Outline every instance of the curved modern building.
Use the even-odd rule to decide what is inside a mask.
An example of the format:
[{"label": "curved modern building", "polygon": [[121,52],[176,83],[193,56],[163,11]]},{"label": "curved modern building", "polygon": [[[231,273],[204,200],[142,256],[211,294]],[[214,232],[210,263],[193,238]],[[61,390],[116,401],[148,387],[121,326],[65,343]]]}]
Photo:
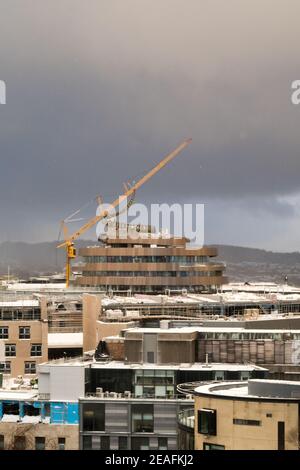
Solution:
[{"label": "curved modern building", "polygon": [[217,248],[211,247],[194,248],[187,246],[189,239],[154,233],[153,228],[146,226],[135,226],[133,230],[127,232],[125,236],[119,232],[114,236],[109,235],[100,239],[100,245],[83,248],[79,249],[79,255],[83,258],[82,275],[76,279],[76,284],[82,287],[96,287],[105,291],[130,291],[134,293],[160,293],[164,294],[168,291],[209,292],[214,292],[228,280],[222,275],[225,268],[223,263],[213,261],[217,254]]},{"label": "curved modern building", "polygon": [[299,450],[300,382],[274,380],[256,379],[243,382],[207,383],[198,387],[193,391],[195,402],[195,450]]}]

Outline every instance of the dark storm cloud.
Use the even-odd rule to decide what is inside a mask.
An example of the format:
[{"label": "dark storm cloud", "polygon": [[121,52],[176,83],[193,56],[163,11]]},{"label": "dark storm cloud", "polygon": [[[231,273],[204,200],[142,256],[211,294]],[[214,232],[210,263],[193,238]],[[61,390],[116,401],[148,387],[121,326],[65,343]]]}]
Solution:
[{"label": "dark storm cloud", "polygon": [[243,214],[262,211],[276,217],[295,217],[294,208],[287,202],[278,202],[280,198],[299,193],[299,139],[300,107],[291,106],[291,81],[300,77],[300,58],[298,51],[300,5],[297,1],[275,2],[269,0],[241,2],[237,0],[222,1],[146,0],[46,0],[42,1],[0,0],[0,77],[7,83],[7,104],[0,107],[1,168],[0,179],[1,214],[3,224],[1,238],[52,238],[57,221],[99,193],[109,197],[119,192],[123,181],[148,169],[185,137],[193,137],[193,143],[172,164],[153,179],[140,193],[140,201],[171,201],[204,200],[216,205],[218,200],[225,201],[238,211],[242,200],[248,208]]}]

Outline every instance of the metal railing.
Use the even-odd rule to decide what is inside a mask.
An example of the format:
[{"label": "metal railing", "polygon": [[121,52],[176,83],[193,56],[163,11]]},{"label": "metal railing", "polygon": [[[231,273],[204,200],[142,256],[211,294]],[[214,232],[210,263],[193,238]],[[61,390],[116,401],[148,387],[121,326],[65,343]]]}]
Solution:
[{"label": "metal railing", "polygon": [[127,399],[158,400],[160,399],[165,400],[182,400],[186,401],[189,400],[191,401],[192,399],[190,395],[175,394],[167,396],[162,396],[148,395],[150,394],[144,395],[136,395],[132,393],[128,393],[124,392],[123,393],[113,392],[108,392],[106,391],[98,393],[90,392],[85,393],[85,399],[87,398],[108,399]]},{"label": "metal railing", "polygon": [[189,428],[194,429],[195,421],[194,409],[193,408],[185,410],[184,410],[178,413],[178,423]]}]

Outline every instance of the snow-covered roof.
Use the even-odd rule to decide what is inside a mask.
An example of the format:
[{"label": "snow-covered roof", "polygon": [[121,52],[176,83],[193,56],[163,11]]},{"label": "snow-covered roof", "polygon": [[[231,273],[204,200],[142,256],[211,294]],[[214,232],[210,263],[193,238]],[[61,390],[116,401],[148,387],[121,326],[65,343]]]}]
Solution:
[{"label": "snow-covered roof", "polygon": [[14,391],[10,390],[0,389],[0,400],[28,400],[32,399],[37,396],[37,390],[22,390]]},{"label": "snow-covered roof", "polygon": [[73,347],[82,347],[83,343],[83,333],[48,333],[48,348]]},{"label": "snow-covered roof", "polygon": [[33,299],[27,300],[29,299],[20,299],[18,300],[14,300],[0,301],[0,308],[9,307],[38,307],[39,305],[39,300]]}]

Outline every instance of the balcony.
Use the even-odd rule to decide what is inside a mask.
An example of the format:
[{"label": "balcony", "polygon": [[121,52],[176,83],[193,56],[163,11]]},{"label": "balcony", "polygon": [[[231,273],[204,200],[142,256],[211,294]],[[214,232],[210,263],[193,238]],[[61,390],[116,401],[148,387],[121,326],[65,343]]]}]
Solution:
[{"label": "balcony", "polygon": [[178,418],[178,422],[179,426],[182,426],[186,428],[189,428],[190,431],[194,431],[195,416],[194,415],[194,408],[190,408],[192,409],[187,409],[180,412],[179,411]]}]

